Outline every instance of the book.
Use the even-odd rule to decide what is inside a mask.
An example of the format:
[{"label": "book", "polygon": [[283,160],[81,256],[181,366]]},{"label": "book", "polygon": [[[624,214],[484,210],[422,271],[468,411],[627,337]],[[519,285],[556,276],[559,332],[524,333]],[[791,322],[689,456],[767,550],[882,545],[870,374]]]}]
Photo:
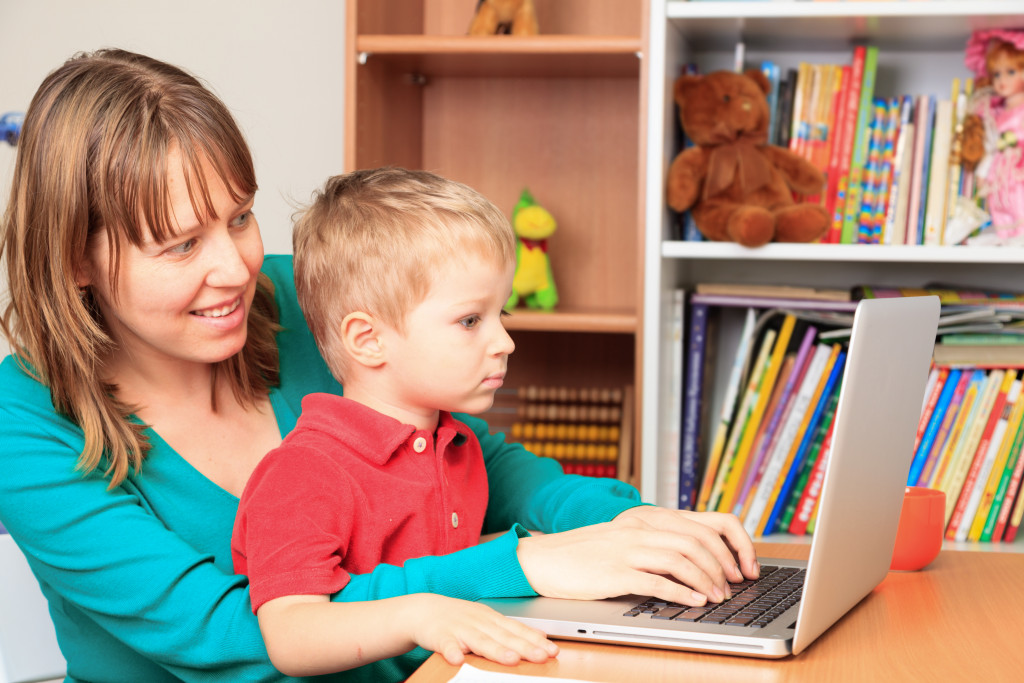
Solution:
[{"label": "book", "polygon": [[846,125],[849,109],[847,102],[851,88],[852,68],[849,64],[841,67],[840,86],[836,94],[836,101],[834,109],[834,122],[829,139],[829,151],[826,172],[825,207],[829,222],[829,229],[821,241],[825,243],[839,243],[840,226],[835,219],[838,198],[841,161],[846,146],[846,138],[849,133]]},{"label": "book", "polygon": [[814,300],[791,298],[740,296],[716,294],[694,294],[690,300],[694,303],[730,307],[751,307],[767,309],[783,309],[846,312],[854,313],[856,309],[856,301]]},{"label": "book", "polygon": [[1005,373],[1004,382],[1006,395],[1000,406],[1000,410],[991,436],[977,472],[969,472],[964,490],[969,496],[955,536],[956,540],[977,540],[984,524],[984,518],[977,524],[976,533],[971,539],[976,519],[980,513],[987,517],[987,508],[982,508],[991,472],[999,460],[999,455],[1002,450],[1011,413],[1019,395],[1021,384],[1015,371]]},{"label": "book", "polygon": [[886,99],[876,98],[871,103],[872,110],[866,143],[867,149],[862,176],[860,205],[855,218],[856,242],[865,244],[871,241],[871,227],[882,162],[883,141],[888,118],[888,109]]},{"label": "book", "polygon": [[922,406],[922,410],[917,429],[913,451],[916,452],[935,406],[949,370],[948,368],[941,368],[933,364],[929,372],[929,376],[926,383],[925,396]]},{"label": "book", "polygon": [[874,87],[877,69],[878,48],[874,46],[867,46],[865,55],[854,141],[848,179],[841,236],[841,242],[847,244],[856,242],[857,222],[860,207],[863,176],[867,156],[870,130],[869,124],[872,111],[872,102],[874,98]]},{"label": "book", "polygon": [[919,473],[917,481],[914,485],[921,486],[926,486],[931,479],[933,472],[940,457],[946,450],[947,443],[954,425],[957,421],[965,395],[974,375],[972,372],[962,372],[945,412],[932,446],[927,455]]},{"label": "book", "polygon": [[784,465],[790,452],[806,427],[804,418],[810,419],[810,411],[816,396],[816,391],[830,362],[834,361],[831,346],[823,344],[817,344],[812,354],[810,362],[798,389],[792,406],[784,421],[780,435],[771,452],[760,484],[752,493],[753,497],[749,508],[742,521],[750,534],[754,534],[769,503],[774,486],[785,473]]},{"label": "book", "polygon": [[909,97],[892,98],[889,103],[888,119],[884,141],[879,186],[871,227],[871,244],[886,244],[891,243],[887,221],[889,205],[896,202],[893,187],[897,161],[897,149],[903,127],[908,124],[911,110],[911,101]]},{"label": "book", "polygon": [[1010,516],[1019,494],[1022,478],[1024,478],[1024,455],[1020,452],[1024,446],[1024,417],[1018,426],[1016,439],[1012,447],[1011,458],[1015,459],[1013,466],[1008,468],[1010,472],[1006,490],[1002,497],[1000,508],[991,535],[991,540],[995,541],[1006,540],[1005,534]]},{"label": "book", "polygon": [[682,422],[678,482],[678,510],[691,510],[695,508],[700,438],[701,419],[706,366],[706,354],[708,326],[708,306],[701,304],[692,304],[690,308],[690,320],[689,333],[685,343],[687,350],[686,360],[683,365],[685,380],[684,395],[682,403]]},{"label": "book", "polygon": [[808,482],[797,506],[794,518],[789,527],[789,532],[795,535],[802,535],[812,532],[831,448],[831,442],[835,424],[834,419],[829,427],[822,444],[818,458],[809,476]]},{"label": "book", "polygon": [[916,486],[926,460],[935,441],[951,400],[959,383],[962,372],[959,368],[954,368],[949,372],[931,415],[930,419],[912,459],[907,482],[907,486]]},{"label": "book", "polygon": [[724,486],[720,506],[724,510],[731,510],[743,475],[745,473],[751,448],[759,427],[764,417],[765,410],[789,345],[797,319],[792,314],[786,314],[776,338],[768,365],[760,382],[757,399],[752,410],[748,427],[738,446],[732,470]]},{"label": "book", "polygon": [[761,70],[768,80],[770,87],[766,97],[768,103],[769,111],[768,141],[775,141],[777,132],[777,127],[779,124],[779,93],[781,81],[781,70],[778,64],[770,60],[764,60],[761,64]]},{"label": "book", "polygon": [[946,345],[1019,345],[1024,344],[1024,330],[1014,330],[1002,329],[998,331],[983,333],[955,333],[942,336],[942,343]]},{"label": "book", "polygon": [[804,498],[804,494],[813,471],[820,456],[828,434],[832,428],[840,391],[836,390],[832,392],[829,402],[819,423],[809,451],[807,457],[801,467],[785,508],[779,520],[778,529],[792,532],[792,524],[799,504]]},{"label": "book", "polygon": [[658,478],[657,502],[668,507],[674,499],[678,488],[678,471],[680,455],[684,362],[684,327],[685,291],[677,287],[664,301],[664,316],[667,341],[662,346],[661,366],[669,379],[665,386],[663,399],[665,427],[665,436],[660,449],[657,466]]},{"label": "book", "polygon": [[830,288],[823,288],[783,285],[748,284],[726,283],[698,283],[695,287],[696,294],[720,295],[746,297],[756,297],[774,299],[796,299],[822,301],[852,301],[852,295],[850,289]]},{"label": "book", "polygon": [[715,427],[698,499],[697,510],[702,511],[707,510],[715,475],[719,467],[735,408],[735,403],[739,394],[743,371],[749,350],[752,346],[756,319],[755,309],[749,308],[746,313],[737,350],[734,356],[718,420]]},{"label": "book", "polygon": [[780,84],[779,101],[779,122],[777,128],[777,136],[774,143],[778,146],[785,148],[789,147],[792,126],[793,110],[797,80],[797,69],[789,68]]},{"label": "book", "polygon": [[[1003,541],[1007,543],[1014,541],[1024,516],[1024,496],[1019,493],[1006,524],[1006,526],[1003,537]],[[1024,458],[1021,458],[1018,463],[1024,463]]]},{"label": "book", "polygon": [[954,423],[944,446],[935,463],[929,467],[926,463],[926,471],[922,473],[920,480],[922,486],[932,487],[944,478],[945,472],[953,458],[960,443],[966,439],[968,426],[976,414],[981,394],[984,388],[987,375],[984,370],[977,369],[972,372],[964,373],[964,377],[969,377],[969,382]]},{"label": "book", "polygon": [[763,439],[759,445],[754,459],[751,464],[749,476],[745,480],[733,511],[742,518],[752,488],[757,486],[760,482],[766,466],[767,456],[775,442],[778,428],[791,406],[795,389],[800,383],[806,370],[817,331],[814,326],[807,326],[797,351],[793,359],[793,367],[780,390],[777,408],[771,415]]},{"label": "book", "polygon": [[708,509],[724,511],[724,506],[720,506],[723,491],[729,474],[733,466],[733,458],[742,435],[747,427],[751,413],[756,402],[758,389],[764,372],[767,367],[777,333],[775,329],[767,329],[760,342],[756,358],[751,368],[743,396],[728,437],[709,497]]},{"label": "book", "polygon": [[915,110],[915,126],[916,136],[911,179],[910,202],[908,207],[907,224],[907,244],[921,244],[923,239],[924,216],[927,194],[927,179],[930,169],[931,147],[931,138],[934,125],[934,115],[936,104],[935,96],[923,95],[918,98]]},{"label": "book", "polygon": [[831,221],[826,240],[831,243],[838,243],[842,242],[843,221],[850,180],[850,172],[853,161],[853,151],[856,140],[860,99],[866,56],[866,47],[857,45],[853,51],[846,91],[842,96],[842,126],[837,135],[837,148],[833,154],[837,155],[834,187],[830,185],[827,190],[834,195],[832,203]]},{"label": "book", "polygon": [[940,245],[944,243],[943,239],[946,217],[947,182],[948,178],[953,116],[953,101],[944,99],[937,102],[932,140],[932,149],[927,191],[927,202],[925,208],[925,219],[923,235],[923,245]]},{"label": "book", "polygon": [[[968,100],[966,91],[962,89],[959,78],[953,78],[951,96],[953,104],[953,115],[948,173],[946,184],[947,191],[945,220],[947,224],[953,217],[956,204],[960,191],[962,170],[961,163],[961,149],[963,138],[964,119],[967,113]],[[951,235],[946,234],[946,244],[956,244],[963,239],[954,239]]]},{"label": "book", "polygon": [[800,62],[798,66],[789,143],[789,150],[805,158],[810,126],[809,116],[811,105],[812,92],[815,87],[817,73],[816,66],[806,62]]},{"label": "book", "polygon": [[1013,344],[994,345],[990,344],[948,344],[940,342],[935,345],[933,354],[934,362],[939,365],[985,367],[1024,368],[1024,346]]},{"label": "book", "polygon": [[907,228],[907,217],[912,183],[913,163],[913,144],[916,134],[916,127],[913,119],[913,99],[907,96],[904,101],[907,112],[906,118],[902,119],[895,154],[890,200],[886,214],[886,226],[884,232],[883,243],[900,245],[908,243]]},{"label": "book", "polygon": [[838,392],[845,361],[845,351],[840,350],[829,372],[828,377],[808,422],[803,436],[778,490],[775,500],[764,524],[762,535],[774,533],[780,517],[784,511],[797,475],[805,460],[812,443],[826,406],[830,403],[832,392]]},{"label": "book", "polygon": [[962,536],[960,530],[968,510],[978,476],[986,459],[996,427],[1001,418],[1010,384],[1006,380],[1009,374],[1001,370],[993,370],[990,374],[990,380],[999,383],[998,392],[977,448],[972,456],[963,460],[967,465],[952,513],[946,527],[946,538],[950,540],[966,540],[967,526],[964,526]]},{"label": "book", "polygon": [[944,525],[948,525],[967,471],[980,443],[999,392],[1002,376],[997,373],[987,372],[985,376],[979,397],[969,417],[965,432],[960,442],[956,444],[951,457],[941,477],[934,480],[931,487],[945,491],[946,501],[944,515]]},{"label": "book", "polygon": [[1024,436],[1021,430],[1022,419],[1024,419],[1024,400],[1020,400],[1023,394],[1018,390],[1011,412],[1001,450],[994,466],[979,509],[978,518],[984,517],[976,534],[973,526],[969,535],[970,540],[991,541],[1002,504],[1008,488]]}]

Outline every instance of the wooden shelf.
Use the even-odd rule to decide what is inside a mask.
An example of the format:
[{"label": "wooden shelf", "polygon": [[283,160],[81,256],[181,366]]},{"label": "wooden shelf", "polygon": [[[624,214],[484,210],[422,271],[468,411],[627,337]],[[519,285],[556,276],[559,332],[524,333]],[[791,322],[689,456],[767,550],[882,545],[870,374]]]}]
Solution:
[{"label": "wooden shelf", "polygon": [[661,255],[666,258],[740,260],[749,261],[867,262],[953,264],[1024,264],[1024,247],[987,247],[888,245],[792,244],[773,243],[757,248],[746,248],[734,243],[667,241],[661,244]]},{"label": "wooden shelf", "polygon": [[505,325],[508,330],[562,332],[617,333],[632,334],[637,331],[638,320],[636,314],[623,311],[619,312],[571,310],[558,310],[549,312],[524,309],[513,309],[510,316],[505,319]]},{"label": "wooden shelf", "polygon": [[504,77],[638,77],[643,40],[638,37],[622,36],[544,35],[540,36],[468,36],[392,35],[360,35],[356,42],[360,63],[381,59],[395,69],[422,76],[469,77],[499,78]]}]

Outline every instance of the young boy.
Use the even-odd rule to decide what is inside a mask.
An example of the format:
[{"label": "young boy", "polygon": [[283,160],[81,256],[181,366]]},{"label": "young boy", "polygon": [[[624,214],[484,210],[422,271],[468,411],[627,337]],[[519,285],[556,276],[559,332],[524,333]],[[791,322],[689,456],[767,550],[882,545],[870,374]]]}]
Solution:
[{"label": "young boy", "polygon": [[[331,603],[353,574],[367,573],[381,563],[400,565],[411,558],[452,552],[478,543],[488,498],[487,476],[476,436],[450,413],[487,411],[503,380],[514,345],[501,323],[515,268],[514,234],[507,220],[494,205],[469,187],[426,172],[387,168],[333,176],[297,222],[293,238],[296,288],[307,322],[334,376],[345,385],[345,398],[321,393],[305,397],[296,429],[258,465],[241,497],[232,544],[236,572],[249,575],[252,602],[273,664],[288,675],[312,675],[348,669],[405,653],[418,645],[458,664],[467,650],[509,665],[521,658],[542,662],[558,650],[543,634],[476,603],[424,593],[356,603]],[[428,655],[421,649],[381,665],[393,668],[372,675],[404,678]]]}]

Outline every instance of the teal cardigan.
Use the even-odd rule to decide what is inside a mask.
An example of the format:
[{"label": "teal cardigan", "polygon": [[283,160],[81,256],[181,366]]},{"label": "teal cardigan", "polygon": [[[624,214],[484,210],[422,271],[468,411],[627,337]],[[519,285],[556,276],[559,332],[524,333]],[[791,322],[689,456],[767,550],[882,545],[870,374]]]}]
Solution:
[{"label": "teal cardigan", "polygon": [[[71,681],[247,681],[286,680],[270,665],[250,603],[246,577],[232,574],[230,540],[238,499],[204,477],[151,430],[146,430],[152,447],[141,470],[110,491],[101,473],[74,470],[84,437],[77,424],[55,412],[48,389],[24,373],[11,355],[0,362],[0,519],[24,553],[47,598]],[[488,431],[482,420],[459,415],[480,437],[488,470],[490,500],[484,531],[506,531],[518,525],[552,532],[608,520],[641,502],[635,490],[617,481],[563,475],[555,461],[534,456]],[[367,600],[426,591],[464,598],[533,595],[516,558],[517,533],[514,529],[489,542],[446,556],[414,559],[400,567],[383,565],[370,574],[357,576],[333,599],[343,601]],[[296,301],[290,256],[267,256],[263,269],[274,281],[283,330],[279,334],[281,382],[269,395],[282,436],[294,428],[303,395],[313,392],[342,393],[318,353]],[[333,681],[402,679],[427,655],[420,649],[407,655],[328,678]]]}]

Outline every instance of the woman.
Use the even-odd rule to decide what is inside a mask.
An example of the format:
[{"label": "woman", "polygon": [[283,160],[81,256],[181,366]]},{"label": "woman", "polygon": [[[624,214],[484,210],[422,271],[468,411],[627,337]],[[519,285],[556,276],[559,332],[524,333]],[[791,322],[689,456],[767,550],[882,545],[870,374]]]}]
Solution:
[{"label": "woman", "polygon": [[[111,50],[75,56],[44,79],[26,114],[0,246],[6,261],[11,299],[1,323],[15,353],[0,363],[0,519],[23,550],[47,597],[71,681],[273,680],[282,678],[270,665],[250,606],[246,578],[231,574],[230,537],[239,495],[254,466],[294,425],[305,393],[341,392],[319,356],[297,306],[289,257],[263,257],[258,225],[250,209],[257,186],[248,147],[226,107],[191,75],[145,56]],[[721,599],[731,582],[757,573],[752,545],[734,516],[678,513],[640,505],[636,491],[616,481],[563,476],[556,465],[488,433],[483,422],[465,417],[480,437],[491,484],[486,526],[500,537],[450,556],[422,558],[355,577],[334,600],[368,600],[424,590],[463,598],[531,594],[586,598],[637,592],[690,604]],[[552,533],[520,539],[516,523]],[[351,673],[373,680],[372,668]]]}]

